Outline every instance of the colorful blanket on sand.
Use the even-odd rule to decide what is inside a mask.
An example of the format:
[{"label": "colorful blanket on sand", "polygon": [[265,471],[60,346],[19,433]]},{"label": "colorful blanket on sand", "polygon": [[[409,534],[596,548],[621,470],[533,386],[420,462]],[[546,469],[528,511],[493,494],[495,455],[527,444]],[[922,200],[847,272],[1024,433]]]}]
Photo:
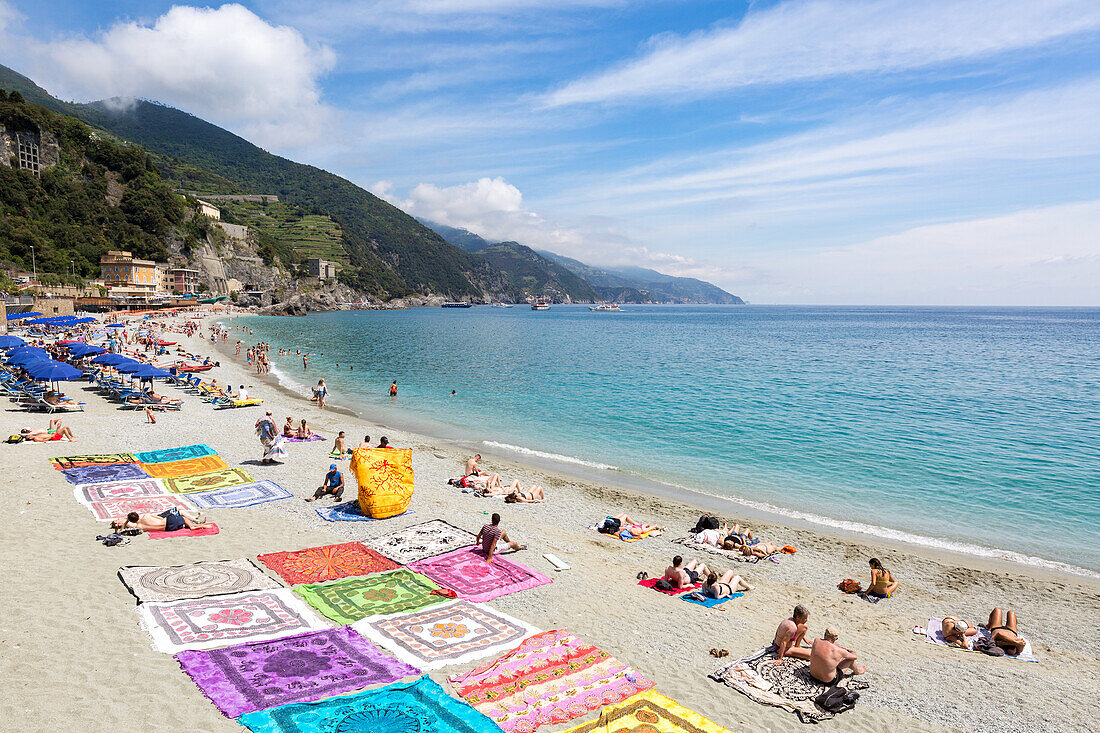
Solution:
[{"label": "colorful blanket on sand", "polygon": [[779,561],[779,553],[773,553],[764,558],[743,555],[738,551],[721,549],[707,543],[696,542],[691,534],[685,537],[673,538],[671,542],[689,547],[692,549],[706,552],[710,554],[719,555],[731,561],[745,563],[753,564],[765,559],[775,562]]},{"label": "colorful blanket on sand", "polygon": [[165,495],[161,496],[142,496],[89,502],[88,506],[98,520],[113,520],[125,518],[129,512],[159,514],[174,508],[190,513],[194,511],[193,505],[181,497]]},{"label": "colorful blanket on sand", "polygon": [[200,689],[226,716],[233,718],[243,714],[287,704],[313,701],[358,690],[373,684],[388,684],[419,673],[417,669],[397,661],[382,653],[347,626],[272,640],[240,644],[221,649],[178,652],[175,658]]},{"label": "colorful blanket on sand", "polygon": [[240,716],[238,722],[256,733],[499,733],[499,729],[483,715],[448,696],[436,682],[425,676],[412,683],[404,684],[399,683],[351,695],[337,696],[316,702],[285,705]]},{"label": "colorful blanket on sand", "polygon": [[274,589],[282,587],[279,583],[266,575],[262,570],[249,560],[243,559],[199,562],[185,565],[153,567],[145,566],[126,566],[119,569],[118,576],[139,602],[160,602],[189,599],[248,591]]},{"label": "colorful blanket on sand", "polygon": [[254,478],[246,471],[240,468],[230,468],[212,472],[183,477],[163,479],[167,490],[176,493],[186,493],[206,491],[234,487],[255,482]]},{"label": "colorful blanket on sand", "polygon": [[466,547],[441,555],[408,564],[409,569],[424,574],[443,587],[452,589],[462,598],[476,602],[482,602],[515,592],[551,583],[549,577],[510,560],[498,554],[493,557],[493,561],[489,563],[479,547]]},{"label": "colorful blanket on sand", "polygon": [[447,552],[462,547],[474,544],[477,535],[438,519],[407,527],[381,536],[367,542],[368,545],[397,562],[405,564]]},{"label": "colorful blanket on sand", "polygon": [[[948,644],[943,637],[942,628],[943,619],[939,618],[929,618],[925,631],[926,641],[942,646],[971,652],[975,651],[971,647],[964,650],[953,644]],[[1031,662],[1038,662],[1032,650],[1031,642],[1025,639],[1026,644],[1022,654],[1015,656],[1006,654],[1003,658]],[[986,637],[991,636],[986,628],[977,627],[979,635]],[[970,646],[973,647],[973,640],[978,637],[971,637]]]},{"label": "colorful blanket on sand", "polygon": [[354,629],[401,660],[425,670],[430,670],[473,661],[514,647],[530,635],[538,633],[538,629],[512,617],[485,606],[461,600],[418,611],[362,620],[353,625]]},{"label": "colorful blanket on sand", "polygon": [[197,444],[193,445],[135,453],[137,461],[144,464],[155,463],[161,463],[177,461],[206,456],[216,455],[216,451],[204,444]]},{"label": "colorful blanket on sand", "polygon": [[142,603],[137,609],[142,626],[152,637],[155,650],[170,654],[189,649],[208,649],[246,642],[267,640],[330,627],[287,588],[160,603],[156,602]]},{"label": "colorful blanket on sand", "polygon": [[291,497],[292,493],[272,481],[264,479],[253,483],[209,491],[193,493],[190,498],[198,507],[207,509],[238,508],[279,500]]},{"label": "colorful blanket on sand", "polygon": [[61,472],[67,481],[71,484],[77,485],[118,481],[134,479],[146,479],[151,477],[138,465],[131,463],[117,463],[119,464],[91,465],[82,467],[62,469]]},{"label": "colorful blanket on sand", "polygon": [[444,602],[447,598],[432,593],[438,586],[428,578],[406,569],[399,569],[392,572],[345,579],[322,584],[308,584],[295,587],[294,591],[325,616],[339,624],[349,624],[367,617],[416,610]]},{"label": "colorful blanket on sand", "polygon": [[[756,702],[786,709],[795,713],[801,722],[810,723],[831,719],[834,715],[817,706],[813,701],[830,686],[819,682],[809,674],[809,662],[786,657],[781,665],[773,664],[777,657],[773,647],[768,647],[749,656],[725,665],[710,675],[711,678],[741,692]],[[848,677],[841,681],[841,686],[852,690],[867,689],[867,683]]]},{"label": "colorful blanket on sand", "polygon": [[308,438],[300,438],[296,436],[292,437],[285,437],[286,442],[291,443],[299,443],[321,441],[325,440],[324,437],[317,434],[313,434]]},{"label": "colorful blanket on sand", "polygon": [[681,596],[682,600],[709,608],[713,608],[733,599],[743,596],[744,592],[735,592],[728,596],[716,599],[708,596],[703,596],[703,600],[693,597],[694,594]]},{"label": "colorful blanket on sand", "polygon": [[607,705],[620,702],[654,686],[652,682],[598,648],[586,643],[564,630],[552,630],[531,636],[505,655],[466,673],[448,678],[455,692],[475,708],[484,713],[506,732],[529,733],[540,726],[564,723]]},{"label": "colorful blanket on sand", "polygon": [[135,479],[123,481],[80,485],[74,488],[74,497],[79,502],[88,506],[90,502],[117,499],[156,496],[163,496],[168,493],[160,480],[152,479]]},{"label": "colorful blanket on sand", "polygon": [[358,542],[340,544],[259,555],[257,559],[284,579],[289,584],[316,583],[396,569],[401,566]]},{"label": "colorful blanket on sand", "polygon": [[169,532],[169,531],[150,530],[145,533],[151,539],[200,537],[203,536],[216,535],[220,533],[220,527],[215,523],[210,523],[198,529],[189,529],[185,528]]},{"label": "colorful blanket on sand", "polygon": [[604,708],[597,720],[582,724],[568,729],[563,733],[732,733],[727,729],[718,725],[705,717],[681,705],[675,701],[653,690],[636,695],[626,702]]},{"label": "colorful blanket on sand", "polygon": [[[316,508],[316,513],[327,521],[381,521],[363,514],[360,507],[357,498],[343,503]],[[411,510],[387,519],[392,519],[414,513]]]},{"label": "colorful blanket on sand", "polygon": [[656,583],[662,579],[654,577],[639,581],[638,585],[652,589],[664,594],[673,596],[690,591],[698,590],[702,587],[702,583],[696,583],[695,585],[682,588],[673,588],[670,590],[663,590],[656,587]]},{"label": "colorful blanket on sand", "polygon": [[81,468],[102,465],[109,465],[138,462],[135,455],[130,453],[118,453],[114,454],[92,454],[50,458],[51,465],[58,470],[73,468]]},{"label": "colorful blanket on sand", "polygon": [[222,458],[216,455],[198,457],[175,461],[159,463],[142,464],[143,468],[151,477],[164,479],[188,477],[228,469],[229,467]]}]

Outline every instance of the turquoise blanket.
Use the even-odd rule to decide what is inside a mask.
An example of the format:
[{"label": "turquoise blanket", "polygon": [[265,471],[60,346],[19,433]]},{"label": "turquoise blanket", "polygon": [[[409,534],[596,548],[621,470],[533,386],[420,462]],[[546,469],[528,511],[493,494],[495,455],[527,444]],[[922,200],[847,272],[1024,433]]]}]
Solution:
[{"label": "turquoise blanket", "polygon": [[500,729],[487,717],[466,704],[447,695],[439,685],[424,675],[413,683],[398,683],[352,695],[338,696],[316,702],[288,704],[239,716],[238,722],[256,733],[346,733],[393,731],[415,731],[419,733],[500,733]]}]

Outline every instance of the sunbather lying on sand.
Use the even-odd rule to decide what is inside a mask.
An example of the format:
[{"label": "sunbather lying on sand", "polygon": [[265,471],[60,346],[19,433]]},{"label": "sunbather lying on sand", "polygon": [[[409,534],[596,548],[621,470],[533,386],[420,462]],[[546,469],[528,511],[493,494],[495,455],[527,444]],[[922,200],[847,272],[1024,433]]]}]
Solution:
[{"label": "sunbather lying on sand", "polygon": [[174,507],[159,514],[140,514],[136,512],[130,512],[124,520],[115,520],[111,522],[111,528],[120,531],[132,527],[146,531],[174,531],[185,528],[190,529],[200,529],[210,526],[202,516],[194,517]]},{"label": "sunbather lying on sand", "polygon": [[701,577],[706,577],[710,572],[706,565],[697,560],[693,559],[685,567],[682,556],[677,555],[673,559],[672,564],[666,569],[663,579],[668,581],[674,588],[689,588],[698,583]]},{"label": "sunbather lying on sand", "polygon": [[947,616],[942,620],[941,629],[944,640],[950,645],[952,644],[965,649],[970,649],[973,644],[973,637],[977,636],[978,632],[976,628],[972,625],[958,617],[951,616]]},{"label": "sunbather lying on sand", "polygon": [[25,441],[42,442],[67,440],[71,442],[75,442],[75,437],[70,428],[66,426],[62,426],[60,418],[54,418],[49,421],[49,426],[48,430],[43,430],[33,431],[27,428],[21,429],[20,433]]},{"label": "sunbather lying on sand", "polygon": [[469,475],[458,478],[448,480],[448,484],[453,486],[465,488],[471,488],[476,490],[483,495],[495,495],[503,493],[501,478],[499,474],[494,473],[489,475],[481,476]]},{"label": "sunbather lying on sand", "polygon": [[839,684],[845,676],[845,670],[851,670],[852,674],[858,675],[866,672],[865,667],[855,664],[857,655],[849,650],[836,644],[838,637],[838,631],[833,627],[828,627],[825,631],[823,637],[814,640],[810,652],[810,673],[813,678],[825,685],[834,686]]},{"label": "sunbather lying on sand", "polygon": [[526,489],[520,488],[518,480],[514,480],[510,492],[505,495],[505,502],[510,503],[541,503],[545,498],[543,487],[533,484]]},{"label": "sunbather lying on sand", "polygon": [[701,590],[705,596],[715,599],[727,597],[740,590],[751,591],[754,587],[743,580],[740,575],[735,575],[732,571],[728,571],[719,577],[716,572],[710,572]]},{"label": "sunbather lying on sand", "polygon": [[[654,531],[663,530],[659,525],[637,522],[624,513],[619,515],[609,516],[597,525],[597,530],[606,534],[617,534],[621,536],[625,533],[634,538],[641,538]],[[609,520],[617,520],[617,527]]]},{"label": "sunbather lying on sand", "polygon": [[784,657],[792,657],[808,661],[811,649],[801,645],[808,629],[809,611],[800,604],[795,606],[791,617],[781,622],[776,631],[773,642],[778,657],[774,664],[782,664]]},{"label": "sunbather lying on sand", "polygon": [[744,556],[763,558],[780,551],[778,547],[770,542],[760,541],[758,544],[752,545],[745,544],[737,546],[737,550]]},{"label": "sunbather lying on sand", "polygon": [[1002,649],[1008,654],[1017,656],[1023,652],[1026,647],[1026,641],[1017,634],[1017,621],[1016,614],[1010,610],[1005,613],[999,608],[994,608],[990,615],[986,627],[994,644]]}]

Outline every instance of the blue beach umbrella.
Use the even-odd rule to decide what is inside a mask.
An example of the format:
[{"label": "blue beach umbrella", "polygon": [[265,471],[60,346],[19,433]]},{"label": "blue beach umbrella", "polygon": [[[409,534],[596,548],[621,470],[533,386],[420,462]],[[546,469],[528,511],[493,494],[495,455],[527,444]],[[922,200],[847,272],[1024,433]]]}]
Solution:
[{"label": "blue beach umbrella", "polygon": [[10,314],[7,316],[7,320],[17,320],[35,317],[43,315],[38,312],[27,312],[25,313]]},{"label": "blue beach umbrella", "polygon": [[97,346],[81,343],[75,343],[66,345],[70,354],[75,357],[84,357],[96,355],[101,355],[105,353],[105,349]]},{"label": "blue beach umbrella", "polygon": [[149,365],[147,365],[133,360],[128,360],[127,362],[114,364],[114,368],[121,373],[133,373],[139,371]]},{"label": "blue beach umbrella", "polygon": [[49,354],[43,349],[39,347],[29,346],[22,346],[10,350],[8,354],[9,359],[18,358],[27,355],[35,355],[41,358],[49,358]]},{"label": "blue beach umbrella", "polygon": [[113,365],[116,363],[125,363],[128,361],[132,361],[129,358],[119,354],[109,353],[104,353],[92,359],[91,362],[98,364]]},{"label": "blue beach umbrella", "polygon": [[84,318],[79,318],[74,321],[73,320],[73,324],[82,324],[95,322],[97,320],[93,317],[82,317]]},{"label": "blue beach umbrella", "polygon": [[70,365],[57,361],[50,360],[46,361],[35,361],[25,366],[27,373],[36,380],[47,381],[65,381],[79,379],[84,376],[82,371]]},{"label": "blue beach umbrella", "polygon": [[17,347],[25,346],[25,341],[19,337],[8,335],[2,335],[0,338],[0,349],[11,349]]},{"label": "blue beach umbrella", "polygon": [[123,328],[126,327],[122,324],[109,324],[104,327],[107,328]]},{"label": "blue beach umbrella", "polygon": [[32,363],[39,361],[46,361],[50,359],[47,355],[29,353],[13,357],[9,359],[8,363],[14,365],[24,367]]},{"label": "blue beach umbrella", "polygon": [[133,376],[143,379],[166,378],[172,377],[170,373],[166,371],[147,364],[142,364],[140,369],[133,372]]}]

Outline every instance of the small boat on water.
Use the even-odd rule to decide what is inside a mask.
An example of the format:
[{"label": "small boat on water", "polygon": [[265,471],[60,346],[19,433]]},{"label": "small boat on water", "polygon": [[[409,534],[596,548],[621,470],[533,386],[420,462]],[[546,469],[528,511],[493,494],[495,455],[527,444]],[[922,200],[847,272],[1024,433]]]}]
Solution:
[{"label": "small boat on water", "polygon": [[602,303],[604,304],[592,305],[587,308],[591,311],[600,312],[622,312],[622,310],[618,304]]},{"label": "small boat on water", "polygon": [[447,301],[440,306],[443,308],[471,308],[472,304],[467,302],[451,301]]},{"label": "small boat on water", "polygon": [[549,302],[541,300],[535,300],[531,305],[531,310],[548,310],[552,307]]},{"label": "small boat on water", "polygon": [[492,302],[492,307],[503,308],[509,308],[514,307],[510,304],[506,304],[502,302],[494,302],[493,304]]}]

